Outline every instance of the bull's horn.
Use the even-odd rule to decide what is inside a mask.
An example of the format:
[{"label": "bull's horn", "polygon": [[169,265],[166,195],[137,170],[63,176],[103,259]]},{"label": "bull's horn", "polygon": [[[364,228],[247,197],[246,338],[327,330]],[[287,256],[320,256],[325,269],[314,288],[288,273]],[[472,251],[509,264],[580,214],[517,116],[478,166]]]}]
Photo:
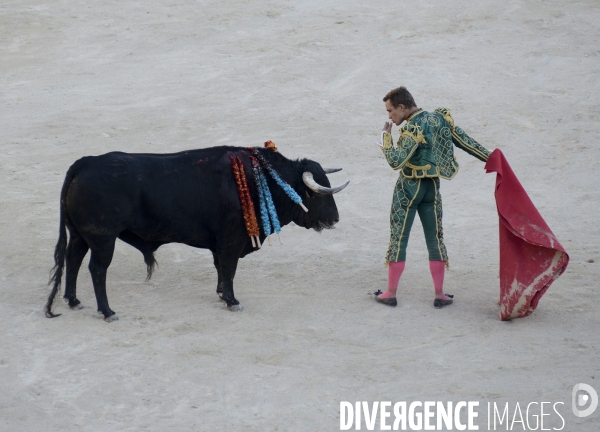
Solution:
[{"label": "bull's horn", "polygon": [[324,168],[325,174],[330,174],[341,171],[343,169],[341,168]]},{"label": "bull's horn", "polygon": [[344,189],[349,183],[349,181],[342,185],[334,188],[325,187],[320,185],[315,181],[311,172],[304,172],[302,176],[303,181],[308,188],[317,193],[322,194],[334,194]]}]

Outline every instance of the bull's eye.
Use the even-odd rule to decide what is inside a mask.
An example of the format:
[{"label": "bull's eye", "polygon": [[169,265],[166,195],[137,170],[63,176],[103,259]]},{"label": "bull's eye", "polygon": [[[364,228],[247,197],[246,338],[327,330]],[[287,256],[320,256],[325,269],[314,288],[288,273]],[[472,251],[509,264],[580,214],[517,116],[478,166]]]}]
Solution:
[{"label": "bull's eye", "polygon": [[305,191],[306,196],[309,200],[311,197],[308,191]]}]

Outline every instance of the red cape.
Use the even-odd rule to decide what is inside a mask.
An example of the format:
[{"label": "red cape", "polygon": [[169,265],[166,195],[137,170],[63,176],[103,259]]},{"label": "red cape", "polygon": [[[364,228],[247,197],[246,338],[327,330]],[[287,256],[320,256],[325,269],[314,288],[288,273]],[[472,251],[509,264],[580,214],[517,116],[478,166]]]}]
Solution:
[{"label": "red cape", "polygon": [[569,257],[528,196],[501,151],[497,148],[491,154],[485,166],[486,172],[497,172],[495,191],[495,195],[499,220],[500,258],[500,320],[506,320],[528,316],[535,310],[540,299],[550,286],[565,270],[569,261]]}]

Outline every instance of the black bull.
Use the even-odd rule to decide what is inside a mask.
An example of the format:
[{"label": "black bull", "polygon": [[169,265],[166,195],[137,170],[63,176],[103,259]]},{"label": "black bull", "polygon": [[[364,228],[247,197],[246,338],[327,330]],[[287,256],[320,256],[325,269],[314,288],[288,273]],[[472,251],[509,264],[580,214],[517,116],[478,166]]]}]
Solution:
[{"label": "black bull", "polygon": [[[251,150],[237,147],[215,147],[170,154],[130,154],[118,152],[80,159],[69,168],[61,191],[59,237],[54,254],[55,264],[50,280],[53,287],[44,311],[48,317],[54,317],[51,304],[60,288],[64,265],[66,260],[66,284],[64,298],[71,308],[81,308],[76,295],[76,280],[82,262],[89,249],[91,253],[89,267],[99,310],[108,322],[118,318],[109,306],[106,291],[106,274],[112,259],[117,237],[137,249],[144,255],[149,279],[156,263],[153,254],[161,245],[174,242],[211,250],[218,275],[217,293],[232,311],[243,309],[234,295],[233,282],[239,258],[255,251],[246,230],[241,204],[231,166],[230,155],[241,155],[254,204],[257,209],[259,201],[249,158]],[[293,222],[300,226],[317,230],[333,227],[340,219],[332,194],[346,186],[331,188],[324,169],[316,162],[307,159],[289,160],[277,152],[267,149],[258,149],[279,174],[302,198],[308,212],[293,202],[264,170],[281,225]],[[260,241],[266,240],[261,228]],[[66,228],[69,232],[68,245]]]}]

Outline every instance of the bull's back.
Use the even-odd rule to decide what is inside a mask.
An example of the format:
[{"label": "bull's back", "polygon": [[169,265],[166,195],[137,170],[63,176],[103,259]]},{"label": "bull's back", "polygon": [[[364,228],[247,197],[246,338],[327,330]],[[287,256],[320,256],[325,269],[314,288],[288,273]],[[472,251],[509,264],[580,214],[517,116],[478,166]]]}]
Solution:
[{"label": "bull's back", "polygon": [[116,152],[81,159],[74,164],[76,172],[67,194],[67,210],[72,223],[80,230],[115,235],[126,230],[134,232],[146,240],[170,242],[203,243],[214,222],[219,220],[219,213],[223,197],[229,195],[222,190],[231,187],[231,167],[225,162],[228,149],[224,147],[169,154],[131,154]]}]

